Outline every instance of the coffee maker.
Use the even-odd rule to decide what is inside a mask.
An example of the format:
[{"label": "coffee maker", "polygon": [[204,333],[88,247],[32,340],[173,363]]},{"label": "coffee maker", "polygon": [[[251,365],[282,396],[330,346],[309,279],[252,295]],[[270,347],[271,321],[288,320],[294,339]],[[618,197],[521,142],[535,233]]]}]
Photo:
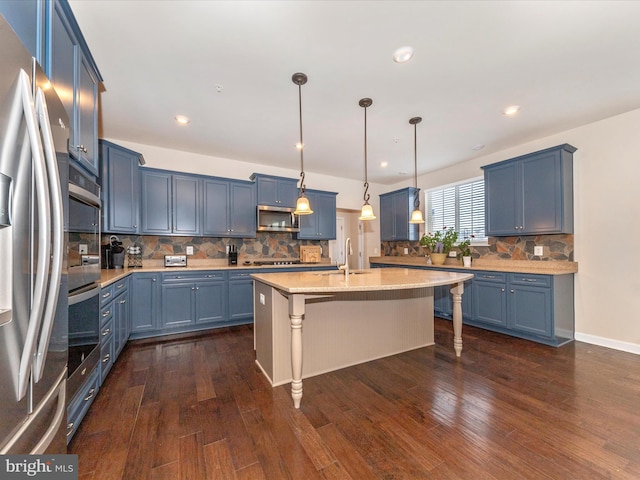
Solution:
[{"label": "coffee maker", "polygon": [[106,269],[123,268],[124,264],[125,250],[121,242],[117,236],[113,235],[110,238],[110,243],[101,247],[101,258],[102,268]]}]

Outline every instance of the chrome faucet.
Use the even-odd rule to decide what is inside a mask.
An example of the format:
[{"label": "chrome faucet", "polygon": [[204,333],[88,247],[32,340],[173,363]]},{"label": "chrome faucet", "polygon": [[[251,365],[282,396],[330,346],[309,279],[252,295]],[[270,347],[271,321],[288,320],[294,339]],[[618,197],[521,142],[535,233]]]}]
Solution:
[{"label": "chrome faucet", "polygon": [[349,273],[349,261],[348,257],[352,254],[351,241],[350,237],[347,237],[346,241],[345,242],[345,261],[344,265],[339,265],[338,268],[340,270],[344,270],[345,274],[345,277],[348,277]]}]

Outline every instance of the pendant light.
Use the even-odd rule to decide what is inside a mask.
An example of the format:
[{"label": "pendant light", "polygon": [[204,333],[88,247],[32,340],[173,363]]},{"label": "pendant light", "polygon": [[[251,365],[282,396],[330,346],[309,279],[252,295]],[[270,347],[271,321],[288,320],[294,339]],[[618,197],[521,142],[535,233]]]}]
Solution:
[{"label": "pendant light", "polygon": [[419,190],[417,186],[417,124],[422,121],[422,117],[414,117],[409,120],[410,124],[414,126],[414,186],[415,190],[414,205],[414,209],[411,215],[410,224],[425,224],[423,217],[420,207],[419,194]]},{"label": "pendant light", "polygon": [[306,215],[314,213],[311,209],[309,201],[305,194],[305,185],[304,183],[305,177],[303,161],[303,152],[304,148],[302,122],[302,107],[301,86],[307,83],[308,78],[306,74],[302,73],[296,73],[291,77],[294,84],[298,85],[299,91],[299,113],[300,135],[300,140],[298,146],[300,150],[300,162],[301,166],[300,181],[299,196],[297,200],[296,207],[294,214],[299,215]]},{"label": "pendant light", "polygon": [[369,201],[370,196],[368,192],[369,185],[367,175],[367,108],[372,105],[372,99],[368,98],[364,98],[359,101],[359,105],[364,108],[364,202],[359,219],[362,220],[372,220],[376,219],[372,208]]}]

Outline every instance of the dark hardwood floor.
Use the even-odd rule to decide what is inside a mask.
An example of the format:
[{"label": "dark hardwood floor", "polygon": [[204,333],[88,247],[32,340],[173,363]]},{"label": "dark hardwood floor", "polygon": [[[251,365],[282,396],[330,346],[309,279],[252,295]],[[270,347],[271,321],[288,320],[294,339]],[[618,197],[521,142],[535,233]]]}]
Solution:
[{"label": "dark hardwood floor", "polygon": [[577,342],[557,349],[465,326],[463,358],[454,358],[450,322],[436,319],[436,346],[420,349],[305,380],[301,410],[294,410],[288,385],[271,389],[254,363],[253,334],[250,326],[216,330],[201,336],[150,343],[130,343],[121,354],[70,446],[70,452],[79,454],[80,479],[296,479],[499,479],[640,479],[640,356]]}]

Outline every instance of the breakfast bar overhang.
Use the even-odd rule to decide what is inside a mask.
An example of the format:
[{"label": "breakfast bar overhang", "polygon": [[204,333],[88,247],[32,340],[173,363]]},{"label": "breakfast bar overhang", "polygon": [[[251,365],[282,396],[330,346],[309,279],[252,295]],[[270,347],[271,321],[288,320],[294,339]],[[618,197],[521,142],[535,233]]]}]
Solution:
[{"label": "breakfast bar overhang", "polygon": [[[385,268],[355,271],[347,275],[340,271],[251,274],[254,281],[254,346],[256,350],[256,362],[273,387],[291,382],[291,393],[295,408],[299,408],[302,396],[302,379],[383,357],[434,344],[433,286],[452,285],[454,344],[455,355],[460,357],[462,349],[462,306],[463,282],[472,278],[474,274],[402,268]],[[305,330],[304,338],[302,334],[303,322]]]}]

